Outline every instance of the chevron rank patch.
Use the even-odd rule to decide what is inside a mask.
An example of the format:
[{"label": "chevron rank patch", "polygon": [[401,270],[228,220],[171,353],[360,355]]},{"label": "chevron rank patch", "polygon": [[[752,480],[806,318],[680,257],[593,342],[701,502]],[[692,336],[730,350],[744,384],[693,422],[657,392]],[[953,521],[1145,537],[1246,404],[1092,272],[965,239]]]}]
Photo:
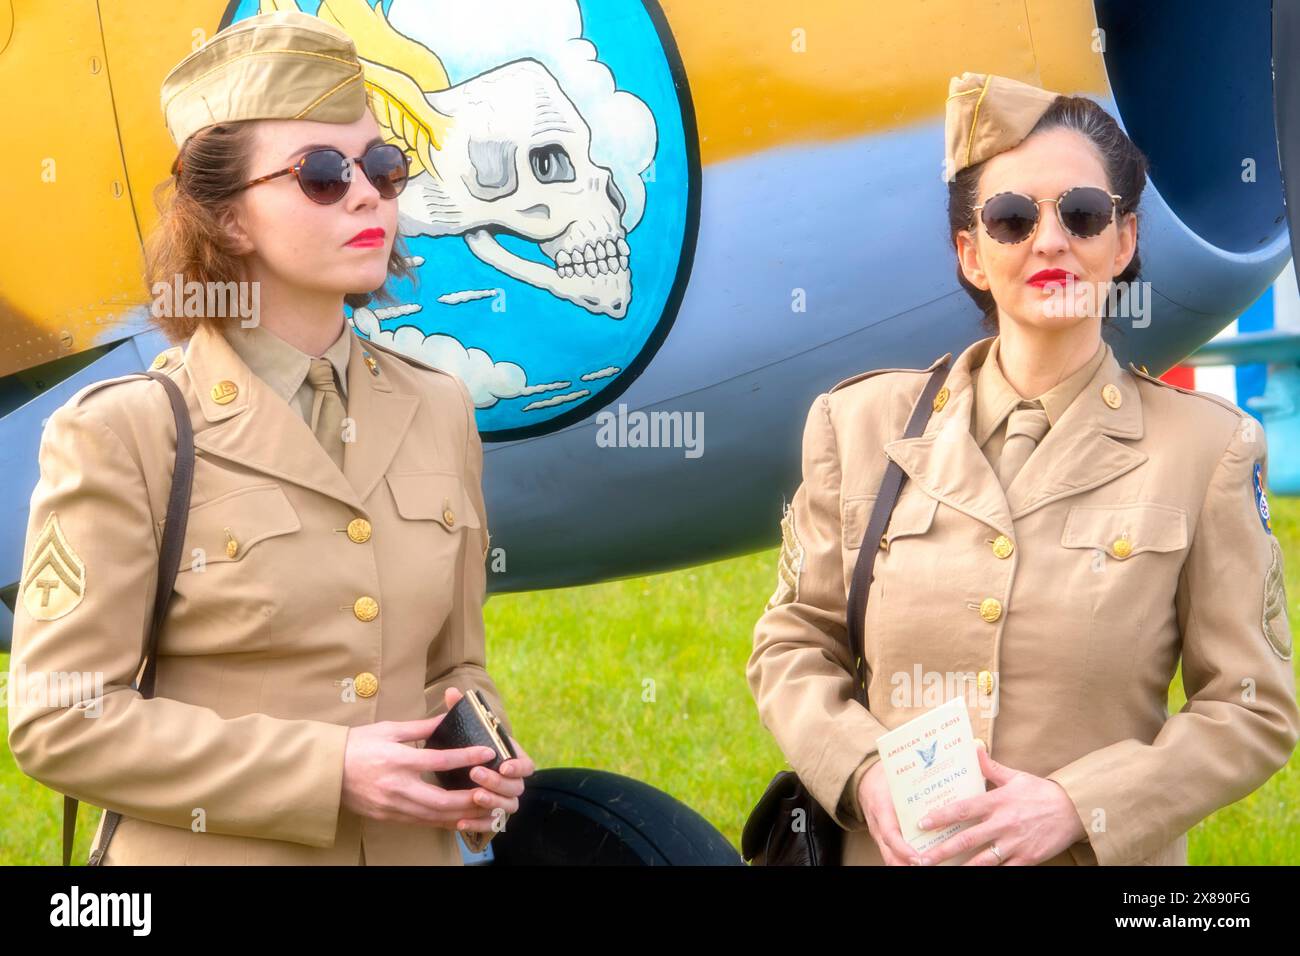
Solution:
[{"label": "chevron rank patch", "polygon": [[56,512],[50,512],[36,540],[26,566],[27,570],[21,585],[22,601],[27,612],[34,620],[54,620],[66,615],[81,603],[85,593],[85,565],[64,536]]},{"label": "chevron rank patch", "polygon": [[1287,613],[1287,601],[1283,571],[1282,549],[1275,536],[1270,539],[1272,557],[1265,579],[1263,615],[1263,633],[1275,653],[1284,660],[1289,660],[1292,653],[1292,636]]},{"label": "chevron rank patch", "polygon": [[764,610],[769,610],[775,606],[792,602],[798,600],[798,585],[804,562],[804,549],[797,536],[792,508],[787,504],[781,521],[782,545],[778,563],[778,579],[776,588]]}]

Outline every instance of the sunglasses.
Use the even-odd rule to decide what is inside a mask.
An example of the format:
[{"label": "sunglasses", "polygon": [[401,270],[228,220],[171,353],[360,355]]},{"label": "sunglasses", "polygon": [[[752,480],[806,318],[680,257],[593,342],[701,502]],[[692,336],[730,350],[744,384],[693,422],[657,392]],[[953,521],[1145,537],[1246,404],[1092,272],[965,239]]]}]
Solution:
[{"label": "sunglasses", "polygon": [[1035,200],[1017,192],[1005,192],[994,195],[983,203],[974,207],[973,212],[978,213],[989,235],[999,243],[1014,244],[1022,242],[1034,233],[1039,221],[1039,204],[1046,202],[1055,203],[1059,222],[1066,232],[1078,238],[1092,238],[1102,233],[1114,218],[1116,205],[1122,197],[1095,186],[1077,186],[1066,190],[1056,199]]},{"label": "sunglasses", "polygon": [[315,149],[305,154],[297,164],[253,180],[241,186],[240,190],[292,173],[304,194],[314,202],[321,204],[334,204],[345,196],[352,180],[354,165],[358,165],[382,198],[394,199],[402,192],[409,177],[409,157],[396,145],[385,144],[369,147],[363,156],[348,160],[341,151],[330,148]]}]

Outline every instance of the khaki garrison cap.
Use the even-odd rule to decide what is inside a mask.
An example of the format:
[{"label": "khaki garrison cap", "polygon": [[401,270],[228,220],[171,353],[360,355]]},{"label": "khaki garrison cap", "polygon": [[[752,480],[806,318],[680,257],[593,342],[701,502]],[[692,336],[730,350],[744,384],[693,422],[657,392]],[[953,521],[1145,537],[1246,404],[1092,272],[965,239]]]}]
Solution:
[{"label": "khaki garrison cap", "polygon": [[961,76],[951,78],[945,116],[945,182],[951,182],[959,171],[1018,145],[1032,129],[1057,97],[1057,93],[1001,76],[964,72]]},{"label": "khaki garrison cap", "polygon": [[300,119],[339,123],[355,122],[368,107],[363,71],[353,40],[339,28],[308,14],[287,10],[250,17],[226,27],[176,65],[163,80],[160,101],[170,135],[179,149],[194,132],[217,123],[258,119]]}]

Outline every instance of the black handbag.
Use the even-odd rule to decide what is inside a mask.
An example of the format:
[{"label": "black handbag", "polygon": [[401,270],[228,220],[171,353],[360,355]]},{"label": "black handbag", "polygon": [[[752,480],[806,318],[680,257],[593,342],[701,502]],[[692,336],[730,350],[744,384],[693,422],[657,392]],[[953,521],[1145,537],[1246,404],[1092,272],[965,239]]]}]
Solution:
[{"label": "black handbag", "polygon": [[[483,693],[476,688],[469,688],[450,709],[425,743],[425,748],[444,749],[456,749],[484,745],[495,752],[493,759],[480,765],[496,771],[506,760],[517,757],[517,753]],[[470,775],[471,767],[460,767],[433,773],[440,786],[449,790],[469,789],[478,786]],[[493,835],[479,831],[466,830],[459,834],[471,851],[481,854]]]},{"label": "black handbag", "polygon": [[[144,669],[138,684],[131,685],[145,698],[153,697],[158,635],[171,598],[180,562],[188,515],[194,469],[195,453],[192,427],[186,402],[179,388],[169,377],[158,371],[143,372],[162,383],[167,389],[176,423],[177,446],[166,520],[160,549],[156,595],[143,659]],[[64,795],[63,866],[70,865],[79,802],[76,798]],[[99,866],[121,816],[117,811],[105,810],[101,839],[87,863],[91,866]]]},{"label": "black handbag", "polygon": [[[782,770],[775,775],[751,812],[742,831],[742,857],[753,865],[829,866],[841,864],[844,831],[792,770]],[[863,628],[867,596],[876,554],[905,479],[903,469],[890,459],[859,552],[847,601],[846,622],[854,668],[854,697],[866,709]],[[946,359],[935,368],[910,416],[904,437],[915,437],[922,434],[933,409],[935,397],[947,375]]]}]

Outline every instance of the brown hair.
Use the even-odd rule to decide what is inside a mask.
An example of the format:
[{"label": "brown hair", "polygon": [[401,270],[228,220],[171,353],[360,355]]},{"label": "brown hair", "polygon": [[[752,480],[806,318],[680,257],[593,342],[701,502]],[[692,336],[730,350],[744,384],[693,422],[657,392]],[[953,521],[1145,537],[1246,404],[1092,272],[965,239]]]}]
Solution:
[{"label": "brown hair", "polygon": [[[243,280],[243,256],[234,253],[222,222],[241,186],[249,180],[248,168],[253,142],[253,121],[238,121],[205,127],[188,139],[172,164],[171,175],[154,189],[154,201],[161,217],[144,242],[144,281],[151,300],[156,283],[171,286],[178,273],[183,283],[229,283]],[[392,245],[385,284],[375,291],[345,294],[343,303],[354,309],[370,305],[374,301],[390,305],[397,302],[389,287],[392,278],[417,279],[409,265],[403,240],[399,234]],[[151,317],[173,345],[187,339],[202,322],[217,326],[223,319],[219,316],[172,315]]]},{"label": "brown hair", "polygon": [[[1111,115],[1088,97],[1059,95],[1027,135],[1058,127],[1072,129],[1086,136],[1100,153],[1110,190],[1122,197],[1116,205],[1117,216],[1131,212],[1136,216],[1140,198],[1146,182],[1148,165],[1146,157],[1121,128]],[[948,185],[948,210],[950,241],[955,249],[958,231],[974,228],[974,213],[984,161],[962,169]],[[998,333],[997,306],[991,291],[980,289],[967,279],[958,260],[956,269],[958,281],[982,311],[981,327],[990,335]],[[1137,244],[1128,266],[1112,280],[1122,287],[1139,279],[1141,265]],[[1107,328],[1121,328],[1109,312],[1106,300],[1102,300],[1103,331]]]}]

